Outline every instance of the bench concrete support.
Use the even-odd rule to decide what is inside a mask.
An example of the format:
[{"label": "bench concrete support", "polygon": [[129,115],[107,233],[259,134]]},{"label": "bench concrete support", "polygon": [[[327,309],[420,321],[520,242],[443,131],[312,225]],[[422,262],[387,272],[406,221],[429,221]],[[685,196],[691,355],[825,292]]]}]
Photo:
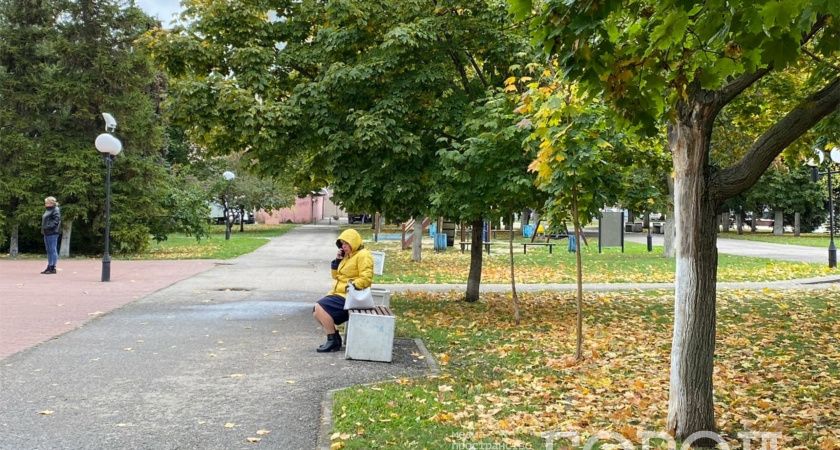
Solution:
[{"label": "bench concrete support", "polygon": [[375,306],[381,306],[390,307],[390,297],[391,293],[389,290],[380,288],[375,288],[371,287],[371,292]]},{"label": "bench concrete support", "polygon": [[388,362],[392,361],[395,326],[395,317],[388,307],[378,306],[373,309],[367,310],[350,310],[350,316],[346,329],[345,359],[349,359]]}]

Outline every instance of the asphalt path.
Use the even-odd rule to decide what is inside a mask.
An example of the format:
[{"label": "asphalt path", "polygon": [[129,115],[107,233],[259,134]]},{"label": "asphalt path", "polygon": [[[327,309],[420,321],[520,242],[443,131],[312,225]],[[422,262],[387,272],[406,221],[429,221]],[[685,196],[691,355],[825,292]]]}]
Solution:
[{"label": "asphalt path", "polygon": [[312,449],[318,445],[325,392],[343,387],[427,373],[429,368],[413,340],[396,341],[393,364],[346,360],[342,352],[318,354],[313,350],[326,339],[311,315],[313,304],[331,288],[329,261],[334,257],[337,228],[306,226],[295,229],[250,254],[222,264],[94,318],[81,327],[0,360],[0,449],[256,449],[248,439],[260,439],[259,448],[288,449]]},{"label": "asphalt path", "polygon": [[[808,246],[778,244],[726,238],[724,233],[718,236],[717,246],[719,254],[726,254],[751,257],[775,259],[788,261],[814,263],[828,263],[828,249]],[[625,233],[625,240],[641,244],[646,244],[647,235],[643,233],[631,233]],[[664,235],[658,234],[652,234],[652,245],[661,247],[664,243]]]}]

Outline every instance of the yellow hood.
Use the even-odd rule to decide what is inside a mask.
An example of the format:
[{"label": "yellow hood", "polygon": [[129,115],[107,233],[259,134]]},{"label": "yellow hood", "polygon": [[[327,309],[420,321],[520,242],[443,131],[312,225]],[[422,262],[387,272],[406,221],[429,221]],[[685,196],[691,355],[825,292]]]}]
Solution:
[{"label": "yellow hood", "polygon": [[337,247],[341,249],[341,241],[345,241],[349,243],[353,252],[357,252],[362,245],[362,239],[360,235],[356,230],[352,229],[347,229],[341,233],[336,242]]}]

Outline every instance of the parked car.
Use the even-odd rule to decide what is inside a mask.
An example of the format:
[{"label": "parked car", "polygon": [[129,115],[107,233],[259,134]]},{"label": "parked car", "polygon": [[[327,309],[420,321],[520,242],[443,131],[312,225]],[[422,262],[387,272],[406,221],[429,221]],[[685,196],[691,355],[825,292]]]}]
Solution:
[{"label": "parked car", "polygon": [[347,217],[349,224],[357,223],[370,223],[374,220],[372,216],[365,213],[348,213]]}]

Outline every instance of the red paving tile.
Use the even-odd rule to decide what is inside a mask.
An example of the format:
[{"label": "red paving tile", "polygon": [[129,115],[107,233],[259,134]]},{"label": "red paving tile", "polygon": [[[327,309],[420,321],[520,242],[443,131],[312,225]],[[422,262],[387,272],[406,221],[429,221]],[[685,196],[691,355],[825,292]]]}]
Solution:
[{"label": "red paving tile", "polygon": [[45,261],[25,260],[0,260],[0,360],[8,356],[80,326],[100,314],[106,313],[127,303],[213,267],[217,260],[163,261],[111,261],[111,282],[101,282],[101,260],[71,260],[59,260],[57,275],[43,275],[39,273],[45,268]]}]

